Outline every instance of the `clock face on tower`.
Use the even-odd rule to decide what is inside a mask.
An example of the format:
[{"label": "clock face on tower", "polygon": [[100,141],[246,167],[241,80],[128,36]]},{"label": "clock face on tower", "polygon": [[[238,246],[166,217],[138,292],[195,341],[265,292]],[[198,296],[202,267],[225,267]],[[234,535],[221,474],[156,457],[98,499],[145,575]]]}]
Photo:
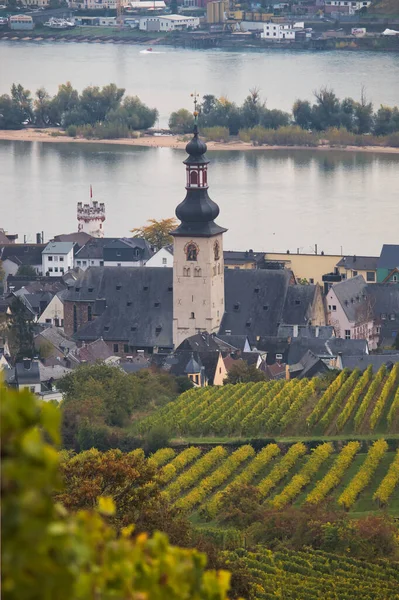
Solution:
[{"label": "clock face on tower", "polygon": [[220,246],[218,241],[215,241],[214,246],[214,260],[217,261],[220,259]]},{"label": "clock face on tower", "polygon": [[199,248],[197,244],[195,244],[192,240],[185,245],[184,250],[184,251],[186,255],[186,260],[189,261],[197,261],[198,254],[199,252]]}]

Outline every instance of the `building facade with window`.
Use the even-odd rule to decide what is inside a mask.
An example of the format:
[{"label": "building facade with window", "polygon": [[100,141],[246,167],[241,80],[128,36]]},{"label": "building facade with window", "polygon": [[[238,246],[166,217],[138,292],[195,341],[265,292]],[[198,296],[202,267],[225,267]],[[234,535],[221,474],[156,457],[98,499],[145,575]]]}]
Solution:
[{"label": "building facade with window", "polygon": [[74,267],[74,261],[73,250],[74,244],[71,242],[56,242],[52,241],[47,244],[42,253],[42,271],[46,276],[55,277],[62,277],[62,275]]}]

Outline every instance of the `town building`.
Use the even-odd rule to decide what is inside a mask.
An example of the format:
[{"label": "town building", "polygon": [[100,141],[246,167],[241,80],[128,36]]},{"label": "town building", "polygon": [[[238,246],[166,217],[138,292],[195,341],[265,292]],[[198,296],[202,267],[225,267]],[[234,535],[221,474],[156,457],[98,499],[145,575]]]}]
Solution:
[{"label": "town building", "polygon": [[123,238],[110,241],[103,247],[103,256],[104,266],[108,267],[110,266],[139,267],[144,266],[152,254],[151,248],[147,241],[141,238]]},{"label": "town building", "polygon": [[263,25],[263,30],[261,33],[261,38],[267,40],[275,41],[288,40],[295,40],[297,33],[304,30],[304,23],[276,23],[270,22]]},{"label": "town building", "polygon": [[367,283],[373,283],[377,281],[377,267],[378,257],[360,256],[352,255],[354,256],[344,256],[337,264],[337,270],[343,280],[362,275]]},{"label": "town building", "polygon": [[[297,285],[291,270],[282,268],[266,269],[224,269],[223,236],[225,229],[215,222],[220,208],[208,196],[208,160],[206,156],[206,144],[199,139],[197,126],[192,139],[186,146],[188,157],[184,162],[186,169],[186,197],[175,210],[180,223],[174,231],[173,268],[158,267],[124,268],[122,260],[118,269],[109,267],[104,247],[104,266],[90,267],[68,286],[64,307],[64,326],[66,334],[74,337],[78,344],[88,343],[101,337],[115,355],[127,357],[142,352],[150,354],[169,352],[180,345],[185,339],[200,333],[216,334],[225,341],[228,336],[246,336],[253,345],[266,336],[276,336],[280,324],[325,326],[326,320],[323,300],[319,285]],[[112,250],[118,252],[120,247],[116,243]]]},{"label": "town building", "polygon": [[324,10],[325,14],[329,14],[338,13],[350,15],[355,15],[358,10],[365,9],[371,4],[371,0],[325,0],[324,6]]},{"label": "town building", "polygon": [[362,275],[334,284],[328,292],[326,299],[329,323],[333,325],[337,336],[346,339],[366,339],[371,350],[375,350],[378,346],[391,347],[394,343],[399,333],[399,285],[383,284],[378,283],[367,284]]},{"label": "town building", "polygon": [[92,200],[92,188],[90,185],[90,202],[83,205],[81,201],[77,203],[77,209],[78,231],[86,233],[93,237],[100,238],[104,237],[104,226],[103,226],[105,219],[105,204]]},{"label": "town building", "polygon": [[64,303],[63,298],[65,295],[66,290],[64,290],[54,295],[46,307],[41,313],[39,317],[37,322],[41,324],[52,325],[58,327],[63,328],[64,324]]},{"label": "town building", "polygon": [[399,283],[399,245],[384,244],[379,258],[377,264],[377,281],[381,283],[392,283],[396,284]]},{"label": "town building", "polygon": [[139,29],[145,31],[161,32],[182,31],[189,29],[196,29],[199,27],[200,23],[199,17],[195,17],[178,15],[159,15],[157,16],[141,17],[140,20]]},{"label": "town building", "polygon": [[9,27],[11,30],[22,31],[31,31],[34,29],[35,25],[31,16],[18,14],[20,15],[13,15],[9,17]]},{"label": "town building", "polygon": [[169,267],[169,268],[173,267],[173,245],[168,245],[155,252],[153,255],[146,263],[146,267]]},{"label": "town building", "polygon": [[42,252],[46,246],[45,244],[24,244],[8,243],[8,244],[0,246],[0,259],[2,262],[2,266],[5,272],[5,288],[7,291],[7,281],[9,276],[15,276],[20,266],[28,266],[33,268],[38,275],[42,274]]},{"label": "town building", "polygon": [[55,277],[59,277],[74,267],[74,259],[73,252],[74,244],[71,242],[58,242],[50,241],[42,251],[42,271],[46,276]]}]

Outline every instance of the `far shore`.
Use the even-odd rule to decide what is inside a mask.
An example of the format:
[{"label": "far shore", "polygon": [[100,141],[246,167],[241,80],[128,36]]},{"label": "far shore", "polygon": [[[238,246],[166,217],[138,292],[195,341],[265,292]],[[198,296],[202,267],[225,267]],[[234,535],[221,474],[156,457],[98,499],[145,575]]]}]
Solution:
[{"label": "far shore", "polygon": [[[20,130],[0,130],[0,140],[11,141],[19,141],[65,143],[104,144],[159,148],[170,148],[184,150],[187,142],[182,140],[182,136],[164,136],[144,135],[138,138],[102,139],[95,139],[75,138],[64,135],[53,135],[60,132],[56,129],[38,130],[34,128],[27,128]],[[333,146],[326,144],[315,146],[254,146],[250,143],[235,140],[230,142],[217,142],[211,141],[207,142],[208,150],[237,151],[245,151],[252,150],[263,151],[284,149],[299,150],[331,151],[335,150],[351,152],[360,152],[392,154],[399,154],[399,148],[379,146]]]}]

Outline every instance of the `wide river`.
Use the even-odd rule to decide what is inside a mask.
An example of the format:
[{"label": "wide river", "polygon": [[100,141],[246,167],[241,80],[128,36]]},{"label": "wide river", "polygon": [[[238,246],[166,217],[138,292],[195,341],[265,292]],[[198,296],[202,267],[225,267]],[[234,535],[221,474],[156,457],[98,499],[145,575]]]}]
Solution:
[{"label": "wide river", "polygon": [[[33,91],[42,86],[54,94],[58,84],[70,80],[79,90],[88,85],[103,85],[114,82],[160,111],[160,126],[166,125],[170,113],[180,107],[190,107],[190,93],[223,95],[241,103],[251,87],[259,87],[269,107],[290,110],[296,98],[312,98],[312,92],[324,85],[332,87],[339,97],[359,97],[362,84],[376,107],[381,104],[394,105],[399,103],[399,60],[396,54],[348,52],[295,52],[275,50],[237,52],[156,47],[152,53],[145,53],[142,46],[123,46],[107,44],[0,42],[0,94],[8,92],[12,82],[19,82]],[[379,253],[382,243],[399,243],[399,155],[285,150],[287,151],[211,152],[210,194],[221,206],[220,224],[229,228],[226,238],[226,248],[308,251],[317,243],[320,251],[363,254]],[[184,152],[172,149],[135,148],[123,146],[14,142],[4,142],[0,143],[0,226],[33,240],[35,232],[44,230],[46,237],[76,229],[76,202],[87,200],[89,184],[93,184],[95,197],[107,203],[106,234],[127,235],[130,228],[143,224],[147,219],[172,216],[177,203],[184,198]]]},{"label": "wide river", "polygon": [[[317,242],[319,250],[335,253],[378,254],[383,243],[399,243],[399,155],[335,151],[327,152],[303,150],[208,152],[211,162],[209,174],[210,195],[219,205],[221,210],[218,222],[229,229],[224,246],[229,249],[246,249],[309,252]],[[13,233],[26,234],[28,240],[34,241],[34,233],[44,230],[46,239],[58,233],[76,231],[76,202],[89,200],[89,185],[93,184],[94,197],[106,203],[107,218],[105,224],[106,235],[127,236],[130,229],[142,225],[147,219],[173,216],[175,208],[185,195],[184,151],[168,148],[145,148],[99,144],[10,142],[2,141],[0,145],[0,226]]]}]

